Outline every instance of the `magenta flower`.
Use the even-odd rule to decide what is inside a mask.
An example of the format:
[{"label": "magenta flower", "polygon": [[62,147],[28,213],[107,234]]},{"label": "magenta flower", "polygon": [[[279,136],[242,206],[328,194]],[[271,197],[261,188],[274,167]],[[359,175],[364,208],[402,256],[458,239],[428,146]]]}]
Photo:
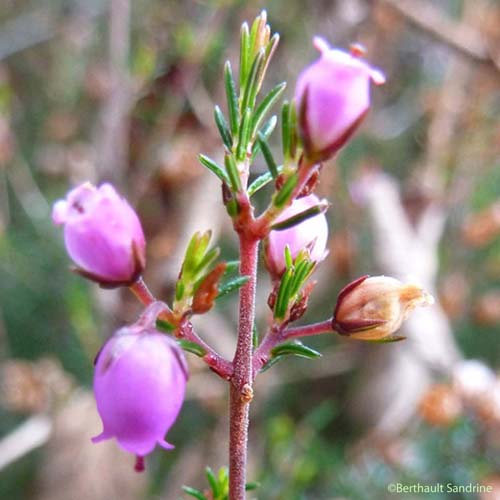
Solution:
[{"label": "magenta flower", "polygon": [[298,115],[300,132],[306,155],[315,161],[322,161],[330,157],[345,144],[357,128],[365,116],[370,106],[370,80],[379,85],[385,82],[385,78],[383,74],[358,58],[346,52],[336,49],[331,49],[325,40],[315,36],[314,45],[321,53],[320,59],[307,67],[299,76],[296,87],[295,96]]},{"label": "magenta flower", "polygon": [[137,455],[136,470],[143,470],[143,457],[153,451],[157,444],[166,449],[173,449],[172,445],[165,441],[165,436],[175,421],[183,403],[187,378],[187,368],[183,352],[172,339],[150,327],[145,327],[139,324],[122,328],[105,344],[96,361],[94,380],[94,389],[97,407],[103,423],[103,432],[91,440],[95,443],[115,437],[122,449]]},{"label": "magenta flower", "polygon": [[65,200],[58,200],[53,207],[52,217],[55,224],[59,225],[64,224],[64,235],[67,252],[78,267],[75,271],[107,287],[126,285],[135,282],[145,268],[145,241],[143,231],[137,215],[125,199],[120,196],[111,184],[104,184],[97,188],[89,183],[84,183],[69,192]]},{"label": "magenta flower", "polygon": [[[286,268],[284,255],[285,246],[288,245],[290,249],[292,257],[295,258],[301,249],[309,249],[311,259],[318,262],[324,259],[327,253],[326,248],[328,236],[328,224],[325,216],[322,212],[292,227],[282,230],[272,230],[269,234],[265,243],[265,260],[266,266],[273,277],[278,277],[282,275]],[[277,218],[276,222],[281,222],[305,211],[310,208],[323,203],[315,194],[310,195],[294,200],[292,204]]]}]

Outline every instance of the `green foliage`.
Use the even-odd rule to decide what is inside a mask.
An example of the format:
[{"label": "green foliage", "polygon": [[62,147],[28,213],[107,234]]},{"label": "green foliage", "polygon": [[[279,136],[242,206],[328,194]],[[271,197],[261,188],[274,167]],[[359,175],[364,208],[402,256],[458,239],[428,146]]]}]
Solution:
[{"label": "green foliage", "polygon": [[316,263],[310,260],[309,253],[307,250],[300,251],[292,263],[290,252],[288,245],[285,248],[285,255],[286,269],[282,277],[279,285],[275,304],[273,310],[274,318],[279,321],[287,318],[291,308],[301,297],[300,293],[308,279],[314,270]]}]

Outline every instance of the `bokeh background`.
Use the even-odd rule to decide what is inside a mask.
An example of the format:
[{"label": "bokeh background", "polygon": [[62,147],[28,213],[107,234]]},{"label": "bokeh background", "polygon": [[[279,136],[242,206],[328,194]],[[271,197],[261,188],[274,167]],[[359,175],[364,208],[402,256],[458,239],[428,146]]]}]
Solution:
[{"label": "bokeh background", "polygon": [[[271,28],[282,35],[264,90],[286,79],[290,98],[298,72],[316,56],[310,40],[318,33],[342,48],[357,40],[367,48],[367,58],[387,73],[387,85],[373,90],[373,110],[358,134],[336,159],[324,166],[318,192],[331,200],[329,256],[316,274],[318,284],[304,321],[322,320],[330,314],[339,288],[363,273],[417,278],[438,298],[436,306],[415,314],[405,327],[406,342],[376,346],[329,336],[311,339],[309,344],[323,352],[322,360],[289,359],[258,378],[252,413],[249,478],[262,484],[250,497],[265,500],[422,498],[418,495],[388,493],[388,483],[418,484],[491,485],[493,493],[428,494],[426,498],[500,499],[500,342],[500,6],[493,0],[325,0],[321,1],[155,0],[2,0],[0,8],[0,498],[44,500],[182,499],[181,484],[205,488],[204,466],[216,469],[226,464],[227,426],[227,387],[190,355],[191,377],[186,404],[169,437],[176,445],[175,452],[158,451],[148,458],[146,475],[133,473],[133,459],[111,442],[94,446],[88,440],[101,430],[91,393],[92,361],[101,344],[117,327],[135,318],[140,310],[128,290],[104,291],[69,272],[60,230],[51,224],[50,207],[69,187],[84,181],[113,181],[139,211],[148,239],[148,264],[145,279],[157,296],[169,301],[186,242],[194,231],[211,228],[228,259],[237,258],[236,241],[221,205],[219,184],[196,161],[200,151],[220,160],[222,151],[212,116],[214,103],[223,103],[222,66],[227,57],[237,66],[239,25],[267,8]],[[235,297],[228,297],[197,323],[201,335],[230,357],[235,345]],[[266,326],[269,281],[263,272],[258,296],[259,328]],[[255,172],[265,171],[264,160],[257,158]]]}]

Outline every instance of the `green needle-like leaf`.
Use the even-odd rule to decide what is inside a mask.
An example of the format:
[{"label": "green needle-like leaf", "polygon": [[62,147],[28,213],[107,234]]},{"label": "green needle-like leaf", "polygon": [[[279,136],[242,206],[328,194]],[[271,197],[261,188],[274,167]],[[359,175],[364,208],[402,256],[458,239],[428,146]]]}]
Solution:
[{"label": "green needle-like leaf", "polygon": [[246,482],[245,489],[247,491],[251,491],[259,488],[260,487],[260,483],[258,482],[248,482],[247,484]]},{"label": "green needle-like leaf", "polygon": [[290,103],[287,101],[285,101],[282,106],[281,114],[282,136],[282,145],[284,161],[286,164],[291,157],[290,152],[290,124],[289,119]]},{"label": "green needle-like leaf", "polygon": [[250,140],[251,130],[251,109],[246,107],[242,117],[239,133],[237,153],[236,156],[239,161],[243,161],[245,158],[247,152],[247,148]]},{"label": "green needle-like leaf", "polygon": [[191,487],[183,485],[182,488],[183,492],[189,495],[198,500],[208,500],[206,497],[201,491]]},{"label": "green needle-like leaf", "polygon": [[296,185],[298,181],[297,173],[295,173],[290,176],[277,194],[273,197],[273,203],[276,207],[280,208],[284,206],[289,200]]},{"label": "green needle-like leaf", "polygon": [[169,333],[175,330],[175,325],[173,325],[167,321],[161,319],[157,319],[156,322],[156,329],[160,330],[161,331]]},{"label": "green needle-like leaf", "polygon": [[258,106],[253,116],[252,123],[252,136],[255,135],[262,122],[266,115],[270,110],[282,94],[286,87],[286,82],[282,82],[274,87],[266,96]]},{"label": "green needle-like leaf", "polygon": [[[266,172],[258,177],[252,182],[248,188],[248,195],[251,196],[270,183],[273,179],[271,172]],[[281,166],[277,166],[278,173],[281,172],[282,168]]]},{"label": "green needle-like leaf", "polygon": [[328,209],[329,205],[328,203],[321,203],[307,209],[306,210],[287,219],[276,223],[271,226],[271,229],[276,230],[282,230],[287,229],[296,225],[310,218],[323,213]]},{"label": "green needle-like leaf", "polygon": [[229,184],[229,178],[221,167],[214,161],[208,157],[202,154],[200,154],[198,158],[200,162],[204,166],[214,173],[222,182]]},{"label": "green needle-like leaf", "polygon": [[236,88],[232,72],[231,66],[228,60],[225,65],[224,72],[225,87],[227,102],[229,118],[230,128],[232,135],[235,136],[238,134],[239,118],[238,97],[237,96]]},{"label": "green needle-like leaf", "polygon": [[282,277],[274,309],[274,317],[277,319],[284,319],[288,306],[290,298],[290,284],[293,277],[294,270],[293,267],[288,267]]},{"label": "green needle-like leaf", "polygon": [[248,282],[249,278],[248,276],[239,276],[225,283],[219,285],[219,292],[217,296],[217,299],[234,291],[237,290],[246,283]]},{"label": "green needle-like leaf", "polygon": [[[265,138],[267,141],[275,128],[277,123],[277,118],[274,114],[264,125],[261,129],[260,132]],[[252,154],[252,161],[254,161],[257,154],[260,150],[260,145],[258,141],[255,141],[253,145]]]},{"label": "green needle-like leaf", "polygon": [[218,498],[220,494],[219,489],[219,485],[216,477],[214,473],[211,468],[207,466],[205,470],[205,473],[208,481],[212,490],[213,495],[214,499]]},{"label": "green needle-like leaf", "polygon": [[231,134],[229,130],[227,122],[220,108],[216,105],[214,109],[214,118],[221,137],[224,144],[229,151],[231,151],[233,142]]},{"label": "green needle-like leaf", "polygon": [[250,43],[249,28],[246,22],[241,26],[240,37],[240,95],[241,93],[241,89],[245,89],[245,83],[247,80],[247,76],[249,68],[251,55],[250,52]]},{"label": "green needle-like leaf", "polygon": [[206,355],[206,351],[203,347],[198,344],[194,342],[183,339],[179,339],[181,340],[177,340],[178,345],[185,351],[194,354],[199,357],[202,357]]},{"label": "green needle-like leaf", "polygon": [[264,49],[260,49],[256,56],[254,60],[244,88],[243,96],[240,108],[242,112],[248,108],[253,109],[255,104],[255,100],[258,90],[257,84],[264,66],[264,60],[265,54]]},{"label": "green needle-like leaf", "polygon": [[199,263],[194,271],[194,275],[197,276],[210,266],[217,258],[220,254],[220,248],[215,247],[210,250],[206,252],[203,258]]},{"label": "green needle-like leaf", "polygon": [[293,258],[291,253],[290,246],[287,244],[286,243],[284,250],[284,256],[286,268],[289,268],[293,266]]},{"label": "green needle-like leaf", "polygon": [[229,179],[229,183],[231,187],[234,192],[238,192],[241,187],[240,179],[238,169],[234,159],[233,155],[227,153],[224,159],[225,166]]},{"label": "green needle-like leaf", "polygon": [[305,345],[298,341],[293,341],[281,344],[277,346],[271,350],[271,355],[274,357],[288,355],[293,355],[303,357],[310,359],[321,357],[321,353]]},{"label": "green needle-like leaf", "polygon": [[260,132],[258,132],[257,139],[261,150],[265,160],[273,179],[276,179],[278,175],[278,167],[275,161],[268,143],[264,135]]}]

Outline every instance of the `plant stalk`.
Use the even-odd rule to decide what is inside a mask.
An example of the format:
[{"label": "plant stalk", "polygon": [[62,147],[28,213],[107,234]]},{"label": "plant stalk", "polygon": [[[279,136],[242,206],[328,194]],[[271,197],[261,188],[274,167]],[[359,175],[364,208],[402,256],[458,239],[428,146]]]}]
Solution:
[{"label": "plant stalk", "polygon": [[229,460],[229,500],[245,500],[245,495],[248,432],[249,420],[249,408],[253,395],[252,385],[253,377],[252,361],[253,349],[253,328],[255,312],[255,298],[258,252],[259,240],[244,233],[240,233],[240,274],[249,277],[249,281],[240,289],[239,306],[239,320],[237,345],[233,363],[234,371],[230,386],[230,425]]}]

